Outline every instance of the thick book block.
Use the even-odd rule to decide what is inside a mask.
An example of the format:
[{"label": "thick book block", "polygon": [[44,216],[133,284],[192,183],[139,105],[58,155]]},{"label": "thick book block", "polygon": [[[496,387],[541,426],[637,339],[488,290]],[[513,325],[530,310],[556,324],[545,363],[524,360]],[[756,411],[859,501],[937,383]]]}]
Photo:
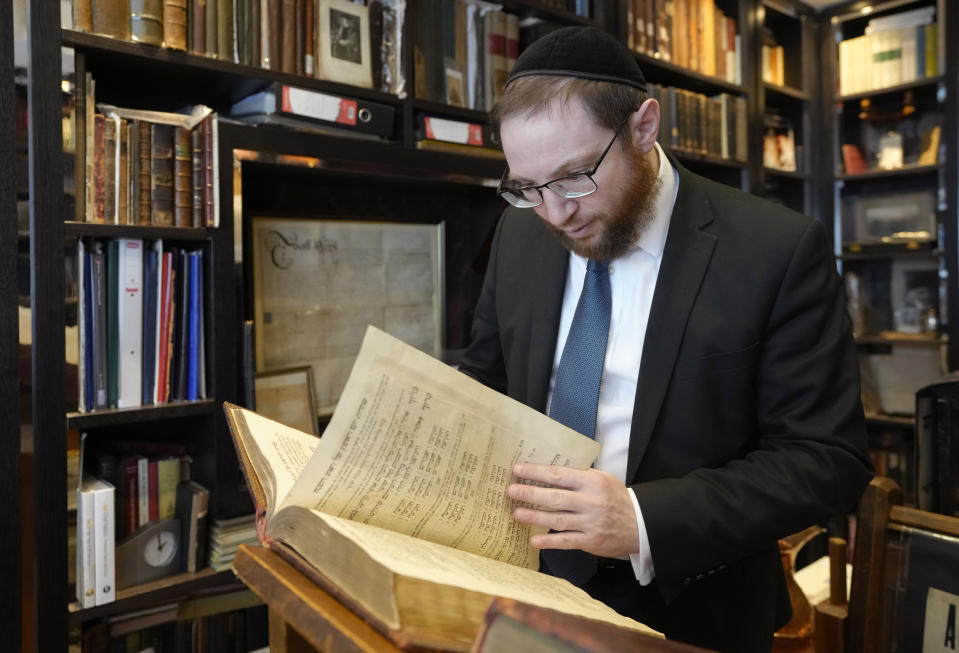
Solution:
[{"label": "thick book block", "polygon": [[190,222],[192,227],[199,227],[204,226],[203,214],[204,204],[204,171],[203,148],[203,129],[199,125],[190,132],[191,146],[191,188],[190,203],[191,217]]},{"label": "thick book block", "polygon": [[151,224],[161,226],[170,226],[174,224],[174,215],[173,211],[174,193],[173,179],[174,173],[174,129],[173,125],[155,124],[150,124],[151,153],[150,174]]},{"label": "thick book block", "polygon": [[190,130],[183,127],[175,127],[174,169],[174,224],[179,227],[192,227],[192,208],[193,160]]},{"label": "thick book block", "polygon": [[206,33],[206,0],[192,0],[189,4],[190,15],[188,24],[189,28],[188,50],[194,54],[202,55],[206,54],[206,45],[205,41]]},{"label": "thick book block", "polygon": [[187,50],[187,30],[188,26],[187,11],[187,0],[163,0],[163,45],[169,48],[181,50]]},{"label": "thick book block", "polygon": [[117,181],[118,139],[120,127],[119,118],[107,116],[104,125],[103,185],[104,205],[103,218],[104,222],[112,224],[118,223],[117,203]]},{"label": "thick book block", "polygon": [[163,42],[163,0],[130,0],[130,20],[131,40],[158,46]]},{"label": "thick book block", "polygon": [[235,46],[236,44],[234,26],[234,4],[232,0],[218,0],[217,5],[217,46],[218,58],[225,61],[235,61]]},{"label": "thick book block", "polygon": [[[218,20],[217,9],[219,0],[206,0],[206,5],[205,24],[206,28],[205,35],[205,49],[207,56],[215,58],[219,56],[218,39]],[[222,0],[224,2],[228,0]]]},{"label": "thick book block", "polygon": [[137,173],[136,171],[138,200],[134,208],[137,218],[137,223],[141,225],[150,225],[152,220],[151,179],[152,151],[152,137],[149,123],[145,121],[136,121],[137,149]]},{"label": "thick book block", "polygon": [[130,40],[130,0],[91,0],[92,18],[92,31],[98,34],[124,40]]}]

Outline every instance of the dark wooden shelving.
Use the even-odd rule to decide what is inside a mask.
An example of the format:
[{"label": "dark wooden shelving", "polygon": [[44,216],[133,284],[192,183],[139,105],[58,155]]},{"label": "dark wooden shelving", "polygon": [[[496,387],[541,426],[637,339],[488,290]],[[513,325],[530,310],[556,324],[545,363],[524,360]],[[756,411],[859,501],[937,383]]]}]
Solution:
[{"label": "dark wooden shelving", "polygon": [[806,173],[798,171],[793,171],[781,170],[776,168],[764,167],[763,170],[765,175],[803,181],[809,178]]},{"label": "dark wooden shelving", "polygon": [[914,416],[889,415],[876,413],[866,415],[866,422],[868,426],[884,428],[896,428],[910,431],[914,429],[916,422]]},{"label": "dark wooden shelving", "polygon": [[927,241],[909,240],[911,241],[880,243],[843,243],[840,259],[847,260],[885,258],[897,256],[911,255],[926,256],[942,254],[936,241]]},{"label": "dark wooden shelving", "polygon": [[149,583],[117,591],[115,601],[107,604],[85,609],[81,609],[76,601],[68,605],[70,627],[76,627],[84,622],[126,613],[151,607],[181,601],[193,595],[209,595],[243,590],[245,586],[236,577],[231,570],[217,572],[210,568],[206,568],[196,573],[184,573]]},{"label": "dark wooden shelving", "polygon": [[685,89],[710,95],[724,92],[736,95],[746,95],[748,90],[742,85],[731,83],[717,77],[706,75],[677,65],[658,58],[639,53],[634,53],[647,80],[666,85],[680,86]]},{"label": "dark wooden shelving", "polygon": [[913,165],[889,170],[879,169],[868,170],[864,172],[851,174],[840,174],[835,177],[840,181],[850,182],[867,181],[890,178],[900,178],[933,174],[941,170],[943,166],[940,164],[933,164],[931,165]]},{"label": "dark wooden shelving", "polygon": [[64,231],[67,236],[87,236],[101,238],[131,237],[138,238],[160,238],[170,240],[199,241],[206,239],[210,232],[207,228],[164,227],[149,225],[128,225],[67,221],[64,225]]},{"label": "dark wooden shelving", "polygon": [[783,99],[790,100],[809,101],[809,96],[804,91],[787,86],[782,86],[775,84],[764,82],[763,87],[767,96],[767,100],[780,101]]},{"label": "dark wooden shelving", "polygon": [[668,148],[670,152],[676,156],[681,162],[691,162],[732,169],[744,169],[749,165],[744,162],[691,151],[678,148]]},{"label": "dark wooden shelving", "polygon": [[867,98],[869,99],[900,93],[904,91],[934,86],[945,81],[944,76],[939,76],[923,78],[906,83],[879,89],[838,96],[835,101],[842,103],[856,101]]},{"label": "dark wooden shelving", "polygon": [[454,119],[458,119],[480,123],[486,123],[488,119],[488,115],[485,111],[481,111],[459,107],[432,101],[415,98],[412,101],[414,110],[432,114],[437,114]]},{"label": "dark wooden shelving", "polygon": [[159,405],[112,409],[103,409],[85,413],[75,412],[67,413],[67,421],[68,427],[80,430],[98,428],[117,425],[138,423],[208,414],[212,414],[216,409],[216,403],[212,398],[193,401],[182,401]]}]

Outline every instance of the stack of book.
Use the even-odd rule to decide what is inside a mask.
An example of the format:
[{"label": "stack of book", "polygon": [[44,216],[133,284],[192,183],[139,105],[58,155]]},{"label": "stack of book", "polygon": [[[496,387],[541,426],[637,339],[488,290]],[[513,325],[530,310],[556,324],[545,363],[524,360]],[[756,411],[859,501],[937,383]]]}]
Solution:
[{"label": "stack of book", "polygon": [[83,412],[106,408],[119,408],[162,404],[172,401],[201,399],[206,396],[204,313],[203,289],[204,285],[203,251],[168,246],[160,239],[149,241],[127,238],[101,240],[80,238],[78,242],[78,409]]},{"label": "stack of book", "polygon": [[667,148],[694,154],[708,155],[724,159],[745,162],[747,158],[747,110],[745,98],[726,93],[710,96],[674,87],[666,87],[650,83],[649,96],[657,100],[661,107],[660,131],[658,137],[660,144]]},{"label": "stack of book", "polygon": [[242,544],[258,545],[255,524],[255,515],[250,514],[226,519],[215,519],[210,531],[209,545],[210,549],[208,564],[216,571],[222,571],[230,568],[238,548]]}]

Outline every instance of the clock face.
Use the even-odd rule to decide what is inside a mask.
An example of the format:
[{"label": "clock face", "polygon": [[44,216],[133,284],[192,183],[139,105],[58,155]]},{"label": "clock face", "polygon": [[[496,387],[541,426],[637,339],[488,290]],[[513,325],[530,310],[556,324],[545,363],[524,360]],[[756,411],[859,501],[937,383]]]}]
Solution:
[{"label": "clock face", "polygon": [[161,531],[151,536],[145,547],[143,552],[144,560],[149,566],[157,568],[168,566],[175,560],[177,549],[177,542],[173,531]]}]

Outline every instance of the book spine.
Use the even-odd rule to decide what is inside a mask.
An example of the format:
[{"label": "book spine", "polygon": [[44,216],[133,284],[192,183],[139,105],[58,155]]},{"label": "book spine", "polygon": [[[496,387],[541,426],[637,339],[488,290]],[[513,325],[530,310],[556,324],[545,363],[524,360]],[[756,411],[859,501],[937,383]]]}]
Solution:
[{"label": "book spine", "polygon": [[117,224],[118,220],[116,200],[117,180],[117,168],[119,119],[114,116],[106,118],[104,125],[104,145],[103,168],[104,209],[103,216],[104,222],[111,224]]},{"label": "book spine", "polygon": [[111,408],[117,407],[119,372],[119,328],[118,324],[119,288],[119,246],[116,240],[107,241],[106,264],[107,283],[105,291],[106,299],[106,353],[106,372],[107,406]]},{"label": "book spine", "polygon": [[193,401],[198,400],[199,350],[202,306],[200,302],[201,274],[201,260],[199,252],[191,252],[187,259],[189,266],[189,298],[187,303],[188,313],[187,368],[186,399]]},{"label": "book spine", "polygon": [[305,41],[305,30],[306,26],[305,19],[305,0],[295,0],[294,5],[295,42],[293,63],[295,75],[304,75]]},{"label": "book spine", "polygon": [[130,7],[129,0],[91,0],[91,6],[92,32],[102,35],[123,40],[130,40]]},{"label": "book spine", "polygon": [[190,19],[189,23],[190,31],[190,38],[189,49],[191,53],[202,55],[206,55],[206,6],[207,0],[190,0]]},{"label": "book spine", "polygon": [[163,0],[163,45],[169,48],[181,50],[187,50],[187,0]]},{"label": "book spine", "polygon": [[144,255],[143,278],[143,325],[141,347],[141,364],[142,370],[141,393],[141,405],[150,405],[154,403],[155,361],[156,353],[156,328],[158,297],[159,292],[157,270],[159,263],[159,256],[155,246],[145,250]]},{"label": "book spine", "polygon": [[114,487],[103,481],[99,481],[101,486],[95,493],[95,501],[94,508],[96,512],[94,525],[96,532],[95,540],[97,589],[96,594],[96,605],[101,605],[115,601],[115,523],[114,503],[115,491]]},{"label": "book spine", "polygon": [[74,29],[79,31],[92,32],[92,19],[91,0],[73,0],[73,11]]},{"label": "book spine", "polygon": [[190,131],[183,127],[174,127],[175,133],[174,186],[174,224],[179,227],[190,227],[192,223],[192,152]]},{"label": "book spine", "polygon": [[151,154],[150,177],[151,223],[160,226],[170,226],[174,224],[173,203],[174,149],[174,129],[173,125],[151,124],[150,128],[152,149]]},{"label": "book spine", "polygon": [[120,503],[123,514],[122,521],[121,536],[126,536],[133,532],[139,525],[138,474],[138,462],[136,457],[126,457],[120,463],[120,485],[122,494]]},{"label": "book spine", "polygon": [[168,392],[169,336],[171,305],[171,288],[173,280],[172,257],[171,252],[163,252],[162,259],[161,300],[159,314],[159,322],[157,338],[156,387],[156,404],[162,404],[167,402]]},{"label": "book spine", "polygon": [[150,123],[143,121],[138,121],[137,125],[138,139],[138,170],[137,174],[138,180],[138,225],[150,225],[152,217],[151,188],[152,141]]},{"label": "book spine", "polygon": [[235,61],[234,14],[234,9],[233,0],[218,0],[217,7],[217,40],[218,58],[225,61]]},{"label": "book spine", "polygon": [[[315,0],[308,0],[305,2],[304,17],[305,32],[304,35],[304,52],[303,61],[304,63],[303,74],[310,76],[315,75],[316,68],[315,64],[316,48],[316,33]],[[378,49],[378,42],[371,42],[371,47]]]},{"label": "book spine", "polygon": [[97,582],[96,573],[96,534],[95,521],[96,511],[94,491],[84,483],[78,490],[76,550],[77,554],[76,585],[76,594],[77,600],[82,608],[90,608],[96,605]]},{"label": "book spine", "polygon": [[163,41],[163,0],[130,0],[130,24],[131,40],[157,46],[161,45]]},{"label": "book spine", "polygon": [[203,132],[202,127],[198,126],[190,133],[191,145],[191,227],[198,227],[204,226],[203,214],[204,204],[204,194],[203,143]]},{"label": "book spine", "polygon": [[149,461],[146,457],[141,455],[137,457],[137,527],[141,526],[145,524],[149,521],[150,486]]},{"label": "book spine", "polygon": [[105,408],[108,404],[108,386],[107,375],[108,361],[107,281],[106,260],[101,243],[94,240],[91,264],[91,280],[93,293],[92,328],[94,376],[94,408]]},{"label": "book spine", "polygon": [[160,515],[159,480],[158,471],[158,460],[149,460],[147,464],[148,470],[148,521],[153,521],[158,519]]},{"label": "book spine", "polygon": [[280,43],[281,39],[282,15],[282,0],[267,0],[267,17],[265,22],[268,24],[268,61],[270,70],[281,70],[282,64],[282,59]]},{"label": "book spine", "polygon": [[132,224],[130,183],[131,175],[131,157],[132,147],[131,126],[128,120],[122,119],[118,144],[119,151],[118,158],[117,201],[117,220],[119,224]]},{"label": "book spine", "polygon": [[99,113],[94,116],[93,142],[92,146],[93,156],[93,180],[92,189],[93,205],[92,222],[103,223],[105,219],[105,187],[106,117]]},{"label": "book spine", "polygon": [[117,318],[118,340],[118,381],[117,408],[140,406],[142,391],[141,347],[143,328],[143,277],[143,241],[138,239],[118,239],[118,297]]},{"label": "book spine", "polygon": [[166,519],[175,517],[176,509],[176,494],[180,479],[179,469],[180,463],[178,458],[170,457],[157,460],[158,518]]},{"label": "book spine", "polygon": [[[205,43],[206,56],[217,58],[219,53],[218,42],[218,20],[217,9],[219,0],[206,0],[206,13],[205,22],[206,26]],[[228,0],[221,0],[225,2]]]},{"label": "book spine", "polygon": [[211,227],[215,225],[214,204],[214,144],[213,131],[215,127],[212,117],[206,117],[201,124],[203,132],[203,160],[204,208],[203,212],[204,220],[204,226]]}]

